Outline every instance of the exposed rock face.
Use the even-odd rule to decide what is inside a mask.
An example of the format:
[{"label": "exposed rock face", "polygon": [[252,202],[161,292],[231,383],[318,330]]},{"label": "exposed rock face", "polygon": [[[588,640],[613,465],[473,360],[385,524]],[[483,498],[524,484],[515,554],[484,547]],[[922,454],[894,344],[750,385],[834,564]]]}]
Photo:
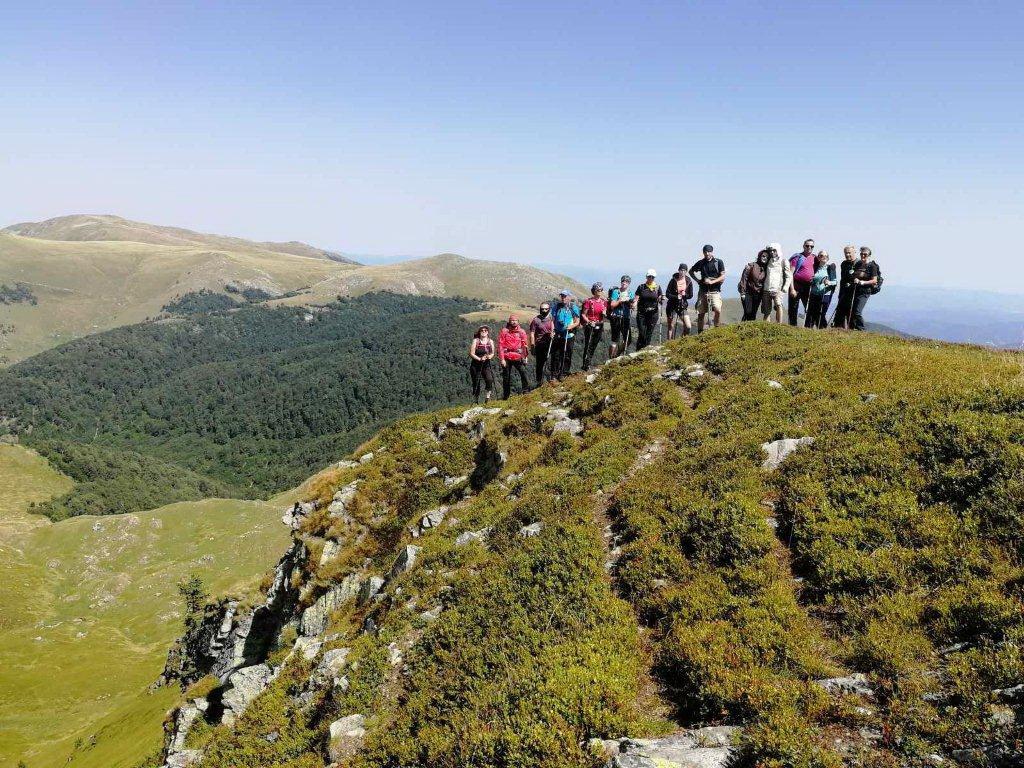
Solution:
[{"label": "exposed rock face", "polygon": [[240,613],[237,601],[225,600],[208,608],[202,619],[169,650],[161,682],[178,680],[184,687],[210,673],[223,680],[234,670],[263,660],[274,638],[293,610],[299,594],[291,585],[292,574],[306,559],[308,554],[302,541],[294,540],[292,545],[278,563],[272,584],[268,591],[263,605],[258,606],[250,613]]},{"label": "exposed rock face", "polygon": [[355,498],[360,481],[356,480],[339,489],[335,494],[332,501],[328,508],[328,512],[332,518],[351,521],[350,508]]},{"label": "exposed rock face", "polygon": [[862,673],[854,673],[847,676],[834,678],[815,680],[814,683],[833,695],[848,694],[861,695],[872,699],[875,693],[867,676]]},{"label": "exposed rock face", "polygon": [[762,444],[762,448],[767,457],[762,465],[762,469],[768,471],[775,470],[787,456],[801,447],[812,445],[815,441],[815,437],[803,437],[799,438],[785,438]]},{"label": "exposed rock face", "polygon": [[608,764],[609,768],[726,768],[736,749],[730,745],[736,729],[730,726],[719,726],[691,730],[660,739],[640,740],[622,739],[617,742],[605,742],[606,748],[614,754]]},{"label": "exposed rock face", "polygon": [[406,545],[401,551],[395,561],[391,569],[390,574],[391,578],[395,578],[408,571],[414,566],[421,548],[413,545]]},{"label": "exposed rock face", "polygon": [[362,583],[358,596],[358,605],[364,605],[376,596],[384,586],[385,582],[384,578],[377,576],[371,576]]},{"label": "exposed rock face", "polygon": [[552,429],[552,433],[565,432],[575,437],[581,434],[583,430],[582,422],[578,419],[570,417],[568,409],[562,408],[551,408],[548,413],[548,419],[554,421]]},{"label": "exposed rock face", "polygon": [[282,517],[282,522],[292,530],[294,531],[298,529],[304,519],[316,509],[316,502],[295,502],[292,506],[287,508]]},{"label": "exposed rock face", "polygon": [[536,522],[520,528],[519,536],[525,538],[531,538],[539,535],[543,527],[543,522]]},{"label": "exposed rock face", "polygon": [[463,546],[473,541],[484,542],[490,533],[491,529],[488,527],[477,531],[468,531],[458,535],[455,540],[455,544],[458,546]]},{"label": "exposed rock face", "polygon": [[332,762],[337,763],[349,757],[356,752],[361,745],[365,736],[365,716],[361,714],[353,714],[332,722],[330,726],[330,736],[329,755]]},{"label": "exposed rock face", "polygon": [[328,539],[325,543],[319,561],[320,567],[325,565],[337,557],[341,550],[340,544],[334,540]]},{"label": "exposed rock face", "polygon": [[232,673],[228,679],[228,688],[223,695],[222,701],[224,708],[222,723],[229,725],[233,725],[260,693],[264,691],[276,674],[268,664],[259,664],[240,669]]},{"label": "exposed rock face", "polygon": [[310,661],[315,658],[324,642],[316,638],[300,636],[296,639],[292,652],[300,655],[308,661]]},{"label": "exposed rock face", "polygon": [[201,756],[201,752],[197,750],[188,750],[184,748],[188,734],[196,720],[207,711],[209,705],[206,699],[198,698],[187,702],[180,707],[175,714],[173,727],[167,736],[165,743],[165,767],[170,768],[185,768],[197,762]]},{"label": "exposed rock face", "polygon": [[302,614],[299,624],[299,631],[301,635],[309,637],[323,634],[327,626],[330,613],[336,610],[349,600],[354,600],[359,593],[360,585],[360,580],[354,573],[344,578],[341,582],[322,595],[308,608]]},{"label": "exposed rock face", "polygon": [[440,507],[430,510],[421,516],[419,523],[419,532],[421,533],[425,531],[439,526],[447,514],[449,507],[445,506]]}]

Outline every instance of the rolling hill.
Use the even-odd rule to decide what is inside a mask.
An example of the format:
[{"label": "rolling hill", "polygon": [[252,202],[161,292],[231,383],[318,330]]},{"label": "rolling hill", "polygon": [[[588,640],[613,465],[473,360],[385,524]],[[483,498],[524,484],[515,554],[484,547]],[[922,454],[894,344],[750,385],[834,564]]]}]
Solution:
[{"label": "rolling hill", "polygon": [[0,285],[8,289],[0,291],[0,364],[9,364],[81,336],[159,316],[164,306],[183,295],[206,290],[232,296],[237,301],[264,301],[300,306],[329,303],[339,296],[354,296],[381,290],[427,296],[461,296],[502,305],[499,313],[511,306],[531,306],[567,285],[578,292],[583,287],[566,277],[527,266],[469,259],[451,254],[388,265],[360,266],[333,252],[296,242],[278,243],[258,242],[130,221],[118,217],[75,215],[34,223],[16,224],[0,232]]}]

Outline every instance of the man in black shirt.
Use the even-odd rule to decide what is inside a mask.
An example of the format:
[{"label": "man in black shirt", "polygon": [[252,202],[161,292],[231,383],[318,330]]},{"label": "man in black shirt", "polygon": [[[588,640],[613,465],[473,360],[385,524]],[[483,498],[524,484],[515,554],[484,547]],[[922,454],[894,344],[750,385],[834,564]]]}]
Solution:
[{"label": "man in black shirt", "polygon": [[848,328],[851,315],[854,295],[853,281],[853,271],[858,262],[856,256],[854,246],[845,246],[844,251],[844,259],[839,266],[839,293],[835,312],[832,324],[833,328]]},{"label": "man in black shirt", "polygon": [[721,286],[724,281],[726,273],[723,261],[714,256],[712,244],[703,245],[703,258],[694,264],[690,269],[689,274],[699,285],[698,297],[696,304],[698,333],[704,330],[705,318],[706,313],[717,328],[720,324],[722,305]]},{"label": "man in black shirt", "polygon": [[654,269],[648,269],[646,277],[646,281],[636,289],[633,304],[636,315],[636,322],[638,334],[636,345],[636,350],[638,351],[649,345],[655,327],[659,321],[660,307],[663,300],[663,295],[661,287],[655,283],[656,273]]},{"label": "man in black shirt", "polygon": [[850,327],[854,330],[863,331],[865,327],[863,316],[863,311],[870,296],[875,294],[881,278],[880,267],[873,261],[871,248],[861,246],[860,253],[860,259],[856,262],[852,272],[853,300]]},{"label": "man in black shirt", "polygon": [[687,310],[693,294],[693,282],[688,273],[688,269],[686,263],[681,263],[669,282],[666,289],[667,303],[666,302],[667,340],[673,339],[677,321],[681,322],[683,330],[683,335],[689,335],[691,328],[691,322]]}]

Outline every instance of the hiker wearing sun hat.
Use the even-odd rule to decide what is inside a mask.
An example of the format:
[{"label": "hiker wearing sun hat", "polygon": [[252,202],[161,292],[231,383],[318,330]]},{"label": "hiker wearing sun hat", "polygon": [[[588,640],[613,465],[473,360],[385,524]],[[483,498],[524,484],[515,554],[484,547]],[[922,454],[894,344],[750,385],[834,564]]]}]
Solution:
[{"label": "hiker wearing sun hat", "polygon": [[768,258],[762,295],[761,313],[763,319],[767,319],[770,314],[774,315],[775,322],[782,324],[783,297],[787,296],[792,282],[792,274],[789,262],[781,256],[781,245],[777,243],[769,243],[765,248]]},{"label": "hiker wearing sun hat", "polygon": [[705,244],[702,250],[702,258],[691,267],[689,273],[692,278],[697,281],[699,288],[696,304],[698,333],[704,330],[705,323],[705,317],[716,326],[720,325],[722,305],[721,289],[726,273],[724,263],[721,259],[714,256],[714,247],[710,244]]},{"label": "hiker wearing sun hat", "polygon": [[501,329],[498,342],[498,352],[499,362],[502,369],[503,398],[508,399],[510,395],[512,371],[517,370],[521,385],[520,393],[526,393],[529,389],[526,371],[526,365],[529,347],[526,333],[520,326],[517,316],[511,314],[505,327]]},{"label": "hiker wearing sun hat", "polygon": [[609,289],[609,320],[611,340],[608,355],[610,359],[617,357],[619,353],[628,350],[631,323],[630,318],[630,311],[634,295],[630,289],[632,278],[628,275],[622,275],[619,286]]},{"label": "hiker wearing sun hat", "polygon": [[554,313],[554,338],[552,343],[550,361],[550,374],[552,379],[560,380],[570,372],[572,355],[575,333],[580,324],[580,318],[579,310],[574,302],[571,291],[566,289],[560,292],[558,306]]},{"label": "hiker wearing sun hat", "polygon": [[661,287],[656,282],[656,271],[652,268],[647,271],[645,282],[636,289],[633,305],[636,312],[637,338],[636,349],[638,351],[649,345],[654,330],[659,321],[661,305],[664,297]]}]

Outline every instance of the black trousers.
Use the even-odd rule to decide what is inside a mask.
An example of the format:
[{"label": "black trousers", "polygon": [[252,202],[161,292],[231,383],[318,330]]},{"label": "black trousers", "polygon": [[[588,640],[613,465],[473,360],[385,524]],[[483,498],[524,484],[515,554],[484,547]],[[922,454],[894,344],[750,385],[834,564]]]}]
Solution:
[{"label": "black trousers", "polygon": [[801,303],[807,308],[810,291],[810,284],[799,284],[794,282],[793,286],[796,293],[796,296],[790,295],[788,301],[788,318],[790,326],[796,326],[798,322],[799,307]]},{"label": "black trousers", "polygon": [[637,335],[636,350],[638,351],[644,348],[650,344],[651,338],[658,321],[659,314],[657,308],[653,311],[638,312],[636,317],[637,329]]},{"label": "black trousers", "polygon": [[574,341],[574,336],[564,337],[555,335],[553,339],[550,355],[551,360],[550,371],[551,379],[560,380],[570,373]]},{"label": "black trousers", "polygon": [[548,337],[537,340],[533,351],[535,362],[535,387],[541,386],[545,380],[550,381],[551,377],[550,370],[545,378],[545,368],[551,348],[552,337]]},{"label": "black trousers", "polygon": [[511,390],[512,374],[513,370],[517,371],[519,375],[521,386],[520,393],[525,393],[529,391],[529,386],[526,371],[526,367],[524,361],[520,360],[506,360],[502,371],[503,396],[504,400],[509,398]]},{"label": "black trousers", "polygon": [[854,330],[862,331],[866,329],[863,316],[863,311],[871,294],[867,292],[858,291],[853,300],[851,327]]},{"label": "black trousers", "polygon": [[841,287],[838,295],[836,312],[833,319],[832,326],[836,328],[847,328],[849,322],[851,318],[854,292],[852,287]]},{"label": "black trousers", "polygon": [[810,294],[807,309],[805,323],[805,327],[810,328],[825,328],[827,324],[827,314],[833,294],[829,292],[821,295]]},{"label": "black trousers", "polygon": [[743,309],[742,321],[752,321],[756,319],[761,303],[761,293],[747,293],[742,301]]},{"label": "black trousers", "polygon": [[585,325],[583,329],[583,340],[584,346],[582,364],[582,369],[585,370],[589,369],[595,352],[602,339],[604,327],[603,323],[595,326]]},{"label": "black trousers", "polygon": [[473,394],[475,398],[479,396],[481,388],[481,384],[485,384],[485,392],[491,392],[494,387],[494,378],[493,371],[490,360],[480,361],[473,359],[471,363],[470,371]]}]

